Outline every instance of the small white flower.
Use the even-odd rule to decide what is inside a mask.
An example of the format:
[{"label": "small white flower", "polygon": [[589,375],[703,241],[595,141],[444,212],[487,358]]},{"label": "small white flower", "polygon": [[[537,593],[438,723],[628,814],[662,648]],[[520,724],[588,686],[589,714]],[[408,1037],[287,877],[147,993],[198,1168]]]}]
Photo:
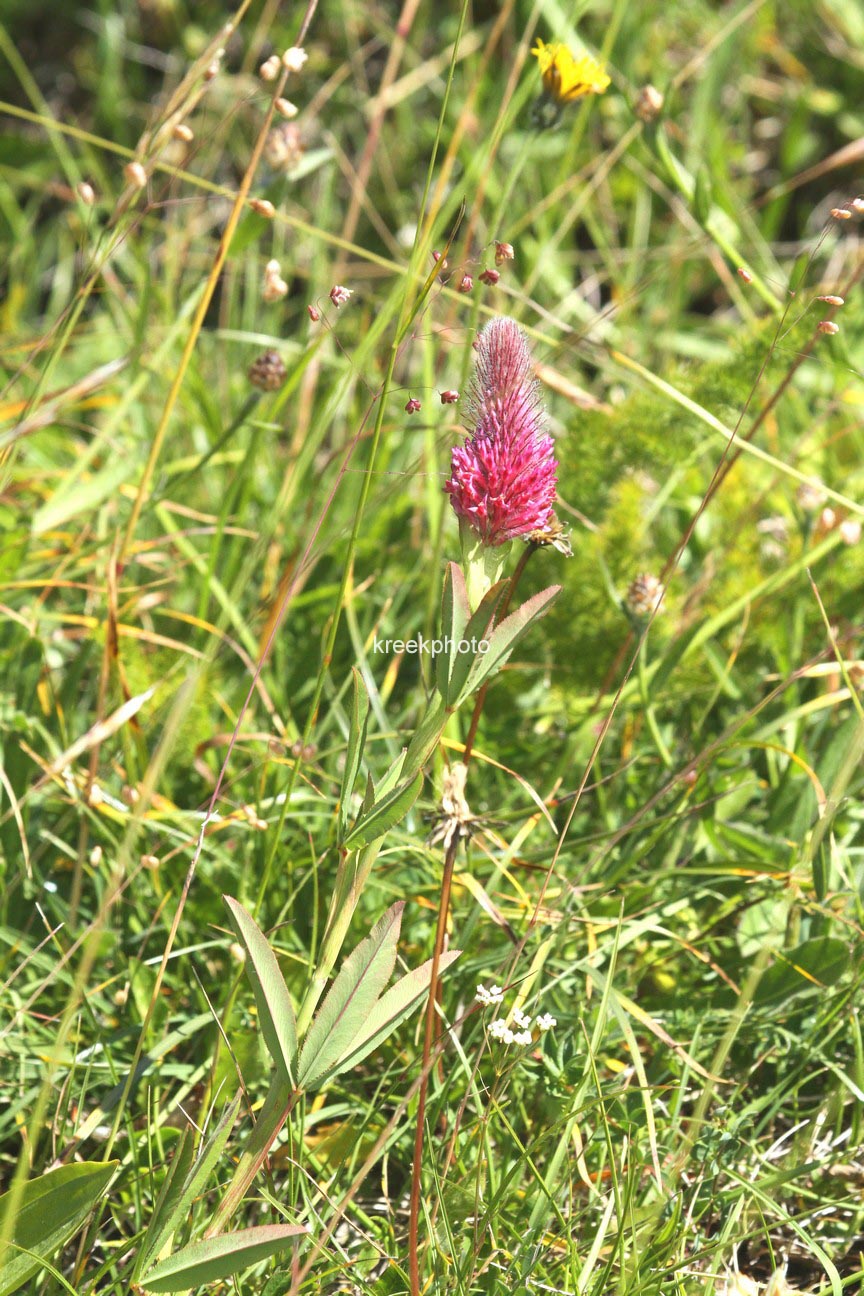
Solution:
[{"label": "small white flower", "polygon": [[525,1029],[513,1034],[512,1042],[513,1042],[521,1046],[526,1046],[532,1044],[532,1034],[529,1029]]},{"label": "small white flower", "polygon": [[517,1007],[513,1011],[512,1017],[515,1024],[522,1029],[526,1029],[531,1026],[532,1018],[525,1014]]},{"label": "small white flower", "polygon": [[295,46],[288,49],[282,54],[282,61],[284,68],[290,72],[299,72],[307,60],[308,56],[304,49]]},{"label": "small white flower", "polygon": [[503,989],[497,985],[493,985],[488,988],[482,985],[477,985],[477,992],[475,997],[477,1001],[486,1006],[490,1006],[498,1004],[502,1002],[504,997]]},{"label": "small white flower", "polygon": [[839,529],[840,534],[843,541],[846,545],[854,545],[858,543],[861,537],[862,529],[861,522],[857,519],[853,519],[849,518],[841,522]]},{"label": "small white flower", "polygon": [[538,1016],[536,1020],[536,1025],[542,1033],[557,1026],[557,1019],[551,1014],[545,1013]]},{"label": "small white flower", "polygon": [[489,1027],[489,1033],[492,1038],[500,1040],[506,1043],[512,1042],[512,1032],[507,1025],[505,1020],[500,1017],[493,1021]]}]

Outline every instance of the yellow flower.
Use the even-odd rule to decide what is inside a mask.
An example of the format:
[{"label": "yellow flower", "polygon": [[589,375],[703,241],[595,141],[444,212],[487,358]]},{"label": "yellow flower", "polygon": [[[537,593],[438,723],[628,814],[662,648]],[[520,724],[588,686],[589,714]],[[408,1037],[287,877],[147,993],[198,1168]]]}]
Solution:
[{"label": "yellow flower", "polygon": [[601,94],[607,89],[611,82],[602,65],[589,54],[585,53],[575,57],[568,47],[561,43],[546,44],[538,38],[536,47],[530,52],[537,57],[545,92],[558,104],[565,104],[592,93]]}]

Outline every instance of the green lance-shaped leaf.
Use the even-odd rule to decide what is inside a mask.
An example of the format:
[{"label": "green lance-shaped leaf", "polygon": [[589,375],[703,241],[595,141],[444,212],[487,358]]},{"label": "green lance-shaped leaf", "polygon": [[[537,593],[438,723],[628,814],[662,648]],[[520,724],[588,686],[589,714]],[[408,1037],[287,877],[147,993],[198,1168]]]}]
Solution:
[{"label": "green lance-shaped leaf", "polygon": [[5,1239],[4,1253],[0,1261],[0,1296],[8,1296],[37,1274],[58,1250],[73,1237],[100,1200],[118,1165],[117,1161],[99,1163],[91,1162],[62,1166],[26,1183],[20,1193],[14,1192],[17,1204],[11,1230],[6,1216],[12,1206],[13,1190],[0,1198],[0,1236]]},{"label": "green lance-shaped leaf", "polygon": [[343,845],[349,849],[355,849],[369,844],[384,835],[408,813],[419,795],[423,781],[422,773],[418,772],[413,778],[406,783],[398,786],[376,801],[368,811],[361,814],[345,841]]},{"label": "green lance-shaped leaf", "polygon": [[405,755],[404,775],[413,775],[423,768],[437,746],[447,722],[448,712],[442,697],[436,692],[430,700],[426,713],[416,730]]},{"label": "green lance-shaped leaf", "polygon": [[335,965],[359,899],[380,849],[380,839],[357,851],[349,851],[341,853],[334,887],[329,907],[326,927],[310,984],[301,1004],[297,1018],[298,1037],[303,1037]]},{"label": "green lance-shaped leaf", "polygon": [[280,1224],[247,1229],[189,1244],[157,1265],[143,1276],[142,1283],[147,1291],[157,1293],[185,1291],[203,1284],[225,1279],[287,1248],[295,1238],[308,1233],[307,1226]]},{"label": "green lance-shaped leaf", "polygon": [[460,704],[501,668],[516,645],[533,623],[543,615],[560,592],[562,586],[552,586],[531,597],[515,612],[511,614],[494,629],[488,639],[488,651],[475,659],[456,705]]},{"label": "green lance-shaped leaf", "polygon": [[[382,995],[369,1013],[361,1029],[344,1052],[320,1078],[319,1083],[326,1083],[339,1074],[356,1066],[394,1031],[413,1010],[426,1000],[431,977],[432,959],[408,973]],[[439,977],[461,955],[460,950],[443,953],[439,961]]]},{"label": "green lance-shaped leaf", "polygon": [[405,764],[406,749],[404,747],[391,763],[387,770],[375,786],[372,801],[373,806],[378,803],[395,788],[400,782],[404,783],[403,773]]},{"label": "green lance-shaped leaf", "polygon": [[[508,580],[502,580],[491,587],[484,596],[465,627],[462,641],[467,644],[491,641],[495,617],[508,587]],[[485,659],[488,654],[467,652],[459,653],[458,643],[452,646],[453,659],[449,667],[448,692],[444,699],[449,708],[455,709],[474,688],[466,691],[465,684],[477,662]]]},{"label": "green lance-shaped leaf", "polygon": [[458,564],[452,562],[447,565],[442,600],[441,635],[449,649],[436,654],[436,685],[439,693],[446,702],[449,698],[453,666],[458,655],[452,651],[452,646],[461,643],[471,613],[464,576]]},{"label": "green lance-shaped leaf", "polygon": [[253,988],[265,1044],[285,1082],[291,1085],[297,1049],[297,1037],[294,1011],[290,996],[275,955],[260,928],[236,900],[229,896],[223,896],[232,926],[246,953],[246,971]]},{"label": "green lance-shaped leaf", "polygon": [[344,836],[347,826],[351,798],[359,770],[366,741],[369,704],[368,694],[360,672],[353,667],[353,687],[346,757],[340,791],[340,798],[337,822],[337,833],[340,840]]},{"label": "green lance-shaped leaf", "polygon": [[190,1128],[186,1129],[177,1148],[140,1248],[135,1267],[136,1277],[150,1265],[173,1233],[188,1220],[192,1204],[202,1193],[221,1156],[237,1115],[239,1098],[229,1104],[193,1165],[191,1161],[193,1147]]},{"label": "green lance-shaped leaf", "polygon": [[318,1085],[364,1027],[394,968],[404,902],[399,902],[391,907],[373,929],[345,961],[309,1030],[298,1064],[298,1086],[308,1090]]}]

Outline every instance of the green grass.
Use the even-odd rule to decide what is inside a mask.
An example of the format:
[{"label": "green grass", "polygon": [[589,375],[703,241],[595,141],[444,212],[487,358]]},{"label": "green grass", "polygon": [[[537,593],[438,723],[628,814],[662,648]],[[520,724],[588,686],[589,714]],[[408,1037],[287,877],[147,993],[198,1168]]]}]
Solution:
[{"label": "green grass", "polygon": [[[18,1212],[60,1166],[94,1165],[94,1198],[51,1239],[46,1206],[26,1236],[43,1258],[19,1291],[126,1294],[153,1230],[165,1179],[241,1095],[238,1121],[212,1153],[164,1255],[200,1238],[216,1216],[270,1087],[273,1064],[223,895],[235,896],[267,934],[295,1009],[396,902],[404,902],[398,971],[432,957],[445,851],[428,840],[446,769],[469,737],[470,704],[453,715],[426,763],[420,797],[388,827],[344,916],[345,949],[324,937],[331,899],[346,882],[336,814],[352,740],[352,667],[370,695],[351,823],[368,774],[377,784],[420,726],[435,684],[428,658],[375,652],[374,640],[439,634],[445,566],[459,559],[458,527],[442,488],[465,409],[439,400],[470,380],[474,331],[494,314],[516,317],[531,339],[559,459],[559,517],[571,529],[572,559],[545,548],[529,561],[519,599],[559,583],[563,592],[489,687],[465,790],[479,829],[456,855],[447,940],[462,953],[440,983],[441,1055],[429,1071],[421,1177],[419,1272],[425,1293],[736,1294],[860,1289],[862,1269],[862,708],[863,514],[861,220],[830,217],[861,190],[861,12],[841,3],[657,4],[407,6],[396,38],[398,5],[322,4],[301,41],[310,58],[283,91],[298,107],[300,155],[286,174],[264,146],[274,84],[257,77],[259,63],[297,41],[301,10],[255,0],[228,39],[223,6],[183,3],[45,6],[12,0],[0,30],[0,1185],[18,1206],[0,1219],[0,1293],[11,1290]],[[409,1206],[423,1049],[423,1005],[356,1066],[301,1094],[228,1228],[302,1223],[310,1233],[207,1292],[409,1292]],[[610,90],[567,107],[549,130],[531,125],[541,80],[529,50],[536,35],[598,52],[613,75]],[[558,1022],[525,1048],[495,1041],[477,984],[506,986],[506,1005]],[[649,625],[626,612],[624,592],[641,571],[666,582],[664,609]],[[269,348],[285,360],[284,386],[257,393],[246,371]],[[648,81],[666,96],[661,119],[643,123],[633,106]],[[496,287],[479,281],[502,239],[515,247]],[[263,301],[264,266],[278,259],[288,295]],[[138,157],[147,188],[129,187],[122,168]],[[79,1168],[55,1199],[73,1211]],[[337,282],[354,292],[338,311],[327,296]],[[441,283],[430,252],[446,249],[450,269]],[[227,54],[212,81],[202,76],[220,44]],[[248,197],[271,201],[274,220],[254,213]],[[195,131],[190,144],[170,137],[179,119]]]}]

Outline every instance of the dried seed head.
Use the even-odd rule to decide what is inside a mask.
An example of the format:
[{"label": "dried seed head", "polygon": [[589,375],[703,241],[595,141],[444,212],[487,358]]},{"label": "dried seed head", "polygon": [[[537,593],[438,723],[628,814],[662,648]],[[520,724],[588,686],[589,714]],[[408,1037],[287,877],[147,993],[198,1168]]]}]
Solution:
[{"label": "dried seed head", "polygon": [[825,506],[819,515],[818,524],[819,529],[825,532],[831,531],[837,523],[837,518],[835,510],[829,506]]},{"label": "dried seed head", "polygon": [[497,269],[486,268],[479,277],[481,282],[490,286],[496,286],[500,279],[500,273]]},{"label": "dried seed head", "polygon": [[[212,81],[219,74],[221,67],[221,58],[215,58],[204,71],[203,78],[206,82]],[[220,52],[224,55],[224,50]]]},{"label": "dried seed head", "polygon": [[454,404],[458,401],[459,397],[458,391],[448,389],[441,392],[440,397],[442,405]]},{"label": "dried seed head", "polygon": [[659,613],[665,592],[665,588],[658,578],[651,573],[640,573],[631,583],[626,592],[625,603],[628,611],[636,618],[645,619],[653,613]]},{"label": "dried seed head", "polygon": [[251,384],[261,390],[266,391],[278,390],[284,383],[287,375],[287,369],[279,353],[274,350],[267,350],[257,357],[249,368],[248,377]]},{"label": "dried seed head", "polygon": [[334,285],[331,289],[329,295],[331,301],[337,309],[348,302],[354,291],[342,285]]},{"label": "dried seed head", "polygon": [[832,208],[830,214],[836,220],[840,220],[845,221],[851,219],[852,215],[852,211],[845,207],[843,208]]},{"label": "dried seed head", "polygon": [[573,551],[568,532],[553,512],[549,521],[545,527],[534,531],[524,537],[525,541],[538,546],[554,548],[565,557],[573,557]]},{"label": "dried seed head", "polygon": [[840,331],[839,326],[835,322],[827,320],[823,320],[818,323],[817,328],[819,332],[829,335],[836,335]]},{"label": "dried seed head", "polygon": [[844,297],[833,295],[822,295],[816,298],[817,300],[836,307],[844,305]]},{"label": "dried seed head", "polygon": [[273,219],[275,215],[275,206],[268,200],[256,198],[250,199],[250,207],[255,213],[267,219]]},{"label": "dried seed head", "polygon": [[460,760],[445,770],[442,782],[442,796],[440,808],[435,817],[436,821],[428,840],[430,844],[441,843],[447,851],[455,841],[469,837],[476,822],[465,797],[465,786],[468,767]]},{"label": "dried seed head", "polygon": [[738,276],[746,283],[752,283],[752,275],[745,267],[739,267],[737,271]]},{"label": "dried seed head", "polygon": [[290,72],[300,72],[308,57],[304,49],[295,46],[288,49],[282,54],[282,63],[285,69]]},{"label": "dried seed head", "polygon": [[265,302],[272,303],[284,297],[287,293],[288,287],[281,275],[281,268],[279,262],[274,259],[267,263],[264,274],[263,297]]},{"label": "dried seed head", "polygon": [[500,266],[503,262],[514,260],[515,256],[514,248],[511,244],[504,242],[496,242],[495,247],[495,258],[496,266]]},{"label": "dried seed head", "polygon": [[280,276],[274,276],[265,281],[263,292],[263,298],[266,303],[271,304],[285,297],[288,291],[288,285]]},{"label": "dried seed head", "polygon": [[262,80],[269,83],[275,80],[279,75],[281,68],[281,60],[277,55],[273,54],[259,66],[259,75]]},{"label": "dried seed head", "polygon": [[278,97],[275,102],[275,108],[284,118],[291,119],[297,116],[299,110],[296,105],[282,97]]},{"label": "dried seed head", "polygon": [[154,871],[158,870],[160,866],[160,862],[159,858],[151,854],[146,854],[141,856],[140,863],[142,868],[150,871]]},{"label": "dried seed head", "polygon": [[473,289],[473,278],[467,273],[461,277],[457,291],[464,294],[470,293]]},{"label": "dried seed head", "polygon": [[90,183],[86,181],[81,181],[77,187],[77,193],[80,200],[87,206],[92,206],[95,202],[96,196],[95,191]]},{"label": "dried seed head", "polygon": [[179,123],[174,126],[172,133],[174,138],[183,142],[190,143],[194,138],[194,133],[192,129],[184,123]]},{"label": "dried seed head", "polygon": [[407,402],[405,406],[406,412],[410,414],[417,412],[421,409],[421,402],[416,398],[411,397]]},{"label": "dried seed head", "polygon": [[285,122],[278,125],[269,132],[265,144],[265,155],[271,166],[275,169],[288,172],[302,159],[305,149],[299,127],[295,124]]},{"label": "dried seed head", "polygon": [[307,312],[310,319],[313,323],[320,321],[320,313],[314,305],[308,303],[307,308]]},{"label": "dried seed head", "polygon": [[864,215],[864,197],[860,196],[856,196],[851,202],[851,206],[856,215]]},{"label": "dried seed head", "polygon": [[798,488],[796,494],[797,501],[804,511],[810,513],[814,512],[823,505],[825,498],[824,490],[818,483],[802,482]]},{"label": "dried seed head", "polygon": [[137,188],[142,188],[146,186],[147,182],[147,174],[140,162],[132,161],[127,164],[124,168],[124,176],[129,183]]},{"label": "dried seed head", "polygon": [[634,111],[636,116],[645,123],[653,122],[660,114],[664,105],[664,98],[661,92],[652,85],[648,84],[639,90],[634,106]]},{"label": "dried seed head", "polygon": [[847,518],[839,525],[839,532],[844,543],[849,546],[854,546],[860,541],[862,530],[862,526],[861,521],[857,519]]},{"label": "dried seed head", "polygon": [[447,259],[443,257],[442,253],[436,250],[431,253],[434,262],[438,265],[439,270],[443,273],[449,269],[449,263]]}]

